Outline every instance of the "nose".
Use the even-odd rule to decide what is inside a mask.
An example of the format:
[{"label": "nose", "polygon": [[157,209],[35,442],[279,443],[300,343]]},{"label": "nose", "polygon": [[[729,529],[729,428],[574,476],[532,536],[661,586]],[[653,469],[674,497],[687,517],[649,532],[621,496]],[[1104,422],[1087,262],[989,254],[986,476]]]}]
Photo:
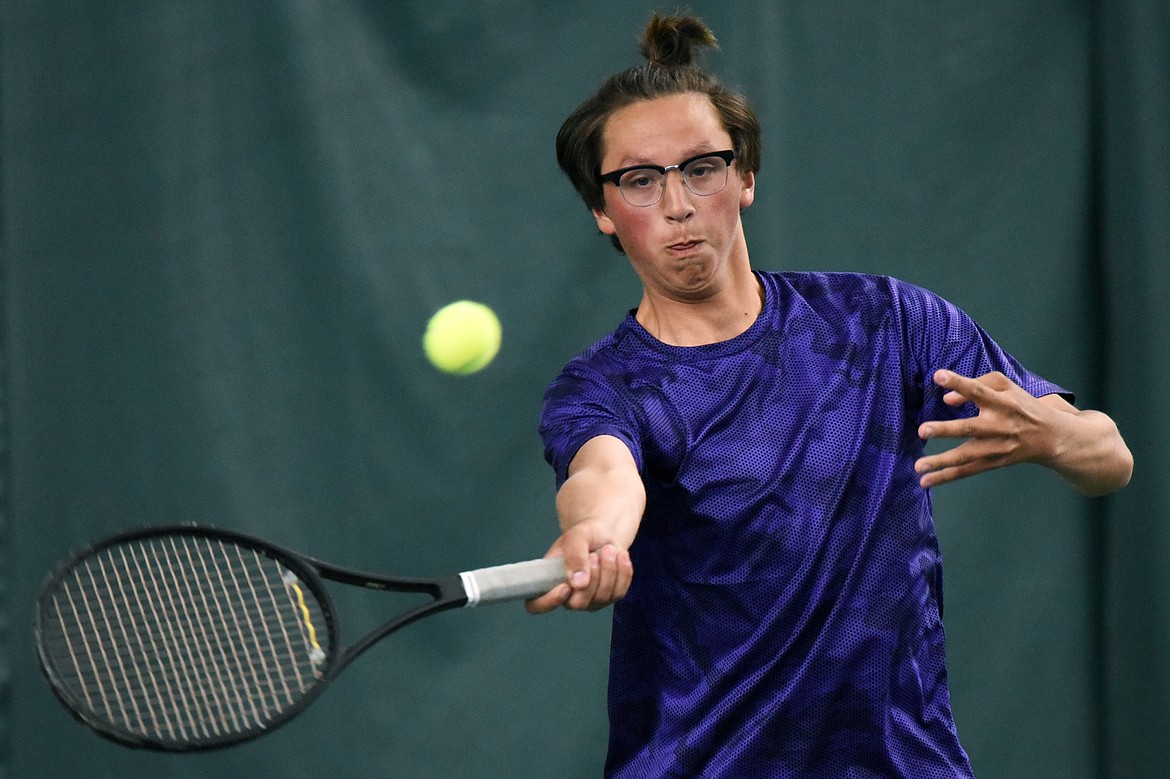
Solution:
[{"label": "nose", "polygon": [[681,172],[677,170],[668,171],[663,181],[664,191],[662,197],[663,210],[666,217],[674,221],[687,221],[694,213],[693,194],[682,178]]}]

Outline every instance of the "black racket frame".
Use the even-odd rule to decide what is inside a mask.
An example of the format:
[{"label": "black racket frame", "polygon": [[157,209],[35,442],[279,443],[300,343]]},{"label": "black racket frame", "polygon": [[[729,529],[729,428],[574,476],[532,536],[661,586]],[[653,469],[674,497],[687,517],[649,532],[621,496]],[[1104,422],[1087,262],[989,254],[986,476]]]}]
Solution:
[{"label": "black racket frame", "polygon": [[[271,732],[303,712],[349,664],[374,644],[395,631],[431,614],[464,606],[469,601],[459,574],[430,578],[387,576],[334,565],[245,533],[204,524],[170,524],[141,527],[116,533],[73,550],[49,572],[37,597],[34,630],[38,664],[55,695],[77,720],[103,737],[125,746],[168,752],[190,752],[217,749],[241,743]],[[44,647],[45,619],[51,611],[51,599],[61,582],[83,561],[117,545],[173,534],[227,542],[247,548],[276,561],[294,573],[318,600],[328,631],[328,646],[320,677],[300,698],[263,726],[220,736],[176,741],[149,738],[121,727],[96,714],[63,680]],[[350,646],[342,646],[341,620],[325,583],[326,579],[339,583],[376,590],[430,595],[431,600],[404,612],[376,627]]]}]

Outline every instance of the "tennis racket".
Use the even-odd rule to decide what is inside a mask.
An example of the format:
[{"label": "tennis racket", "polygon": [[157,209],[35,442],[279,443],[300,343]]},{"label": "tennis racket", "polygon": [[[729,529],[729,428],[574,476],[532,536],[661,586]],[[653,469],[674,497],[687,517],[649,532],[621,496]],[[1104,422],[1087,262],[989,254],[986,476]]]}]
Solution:
[{"label": "tennis racket", "polygon": [[[126,745],[174,752],[219,748],[264,735],[303,711],[354,659],[385,636],[421,618],[452,608],[536,597],[564,580],[563,560],[556,558],[528,561],[433,578],[403,578],[374,575],[333,566],[243,534],[205,526],[184,525],[141,529],[112,536],[73,553],[51,571],[37,599],[35,637],[40,667],[58,698],[78,719],[104,737]],[[390,619],[349,646],[342,646],[339,619],[322,579],[373,589],[427,594],[431,599]]]}]

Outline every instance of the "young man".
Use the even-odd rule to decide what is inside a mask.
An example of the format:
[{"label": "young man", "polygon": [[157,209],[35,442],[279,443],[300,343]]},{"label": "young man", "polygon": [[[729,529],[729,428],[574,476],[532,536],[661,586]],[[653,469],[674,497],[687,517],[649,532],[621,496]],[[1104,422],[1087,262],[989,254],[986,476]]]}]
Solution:
[{"label": "young man", "polygon": [[[1063,390],[1022,368],[961,311],[925,290],[887,278],[852,274],[753,272],[739,212],[753,204],[759,127],[747,102],[691,63],[694,51],[715,41],[698,19],[654,17],[642,41],[648,64],[615,75],[567,120],[558,138],[558,158],[605,234],[627,255],[643,286],[641,302],[617,329],[567,365],[546,393],[541,430],[558,481],[557,508],[562,532],[548,554],[564,556],[569,582],[528,604],[533,612],[615,606],[610,677],[611,738],[606,772],[610,777],[966,777],[972,774],[951,719],[940,617],[941,574],[927,488],[1017,462],[1043,463],[1090,496],[1119,488],[1128,482],[1133,461],[1112,420],[1100,412],[1076,410]],[[924,457],[923,441],[936,438],[967,439],[947,452]]]}]

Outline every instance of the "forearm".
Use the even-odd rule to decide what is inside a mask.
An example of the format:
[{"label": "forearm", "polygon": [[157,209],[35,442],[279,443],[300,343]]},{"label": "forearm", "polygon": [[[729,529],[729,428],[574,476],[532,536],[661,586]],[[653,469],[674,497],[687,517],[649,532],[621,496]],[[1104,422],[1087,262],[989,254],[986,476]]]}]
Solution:
[{"label": "forearm", "polygon": [[539,613],[564,605],[571,609],[597,609],[611,604],[624,597],[632,581],[633,569],[628,549],[636,536],[646,502],[645,490],[630,450],[619,439],[605,435],[589,440],[573,459],[567,479],[558,491],[556,505],[562,532],[548,554],[563,556],[569,585],[557,588],[542,597],[529,602],[528,610]]},{"label": "forearm", "polygon": [[562,533],[586,523],[594,529],[589,535],[598,540],[603,539],[621,549],[628,549],[637,532],[646,503],[645,490],[637,471],[632,468],[593,466],[575,470],[558,491],[556,499],[557,512]]}]

